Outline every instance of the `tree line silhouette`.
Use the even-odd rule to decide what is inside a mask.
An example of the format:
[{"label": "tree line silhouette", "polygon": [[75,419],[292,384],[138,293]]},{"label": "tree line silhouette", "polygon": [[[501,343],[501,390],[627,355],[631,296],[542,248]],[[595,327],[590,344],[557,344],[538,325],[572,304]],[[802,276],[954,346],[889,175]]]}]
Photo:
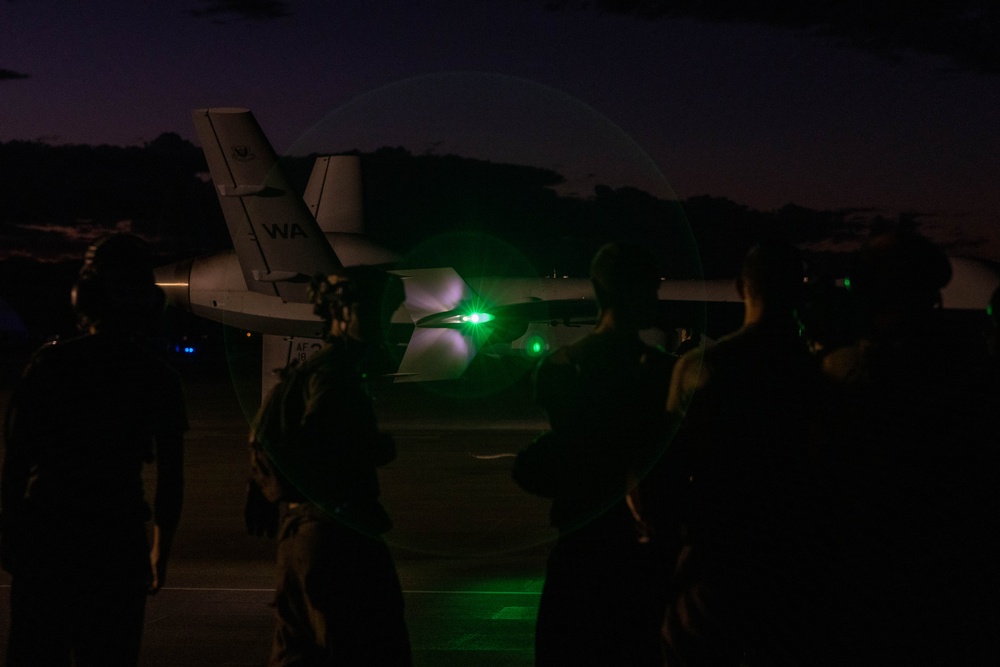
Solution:
[{"label": "tree line silhouette", "polygon": [[[648,244],[658,252],[664,278],[729,278],[751,240],[765,236],[781,236],[801,245],[858,233],[865,223],[855,210],[815,211],[790,204],[776,211],[759,211],[718,196],[702,195],[679,201],[661,199],[635,188],[598,185],[589,197],[563,196],[556,189],[564,177],[549,169],[491,162],[452,155],[414,154],[402,147],[387,147],[361,154],[364,204],[368,234],[404,255],[435,237],[462,234],[465,256],[433,258],[454,265],[460,272],[534,270],[535,274],[585,276],[594,248],[611,239],[633,238]],[[201,149],[176,134],[167,133],[140,147],[61,145],[19,141],[0,143],[0,294],[21,314],[31,329],[51,331],[65,324],[69,287],[87,244],[96,236],[123,228],[150,240],[163,263],[232,247]],[[468,252],[469,233],[504,243],[524,256],[518,267],[482,264],[485,252]],[[294,189],[303,190],[316,155],[282,157],[281,163]],[[454,252],[456,244],[442,243],[441,247]]]}]

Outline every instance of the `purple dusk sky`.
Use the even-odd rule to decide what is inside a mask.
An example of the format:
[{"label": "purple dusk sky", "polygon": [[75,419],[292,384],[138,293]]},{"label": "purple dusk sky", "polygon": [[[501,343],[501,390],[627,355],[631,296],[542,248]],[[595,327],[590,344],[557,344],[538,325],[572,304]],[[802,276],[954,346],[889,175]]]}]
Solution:
[{"label": "purple dusk sky", "polygon": [[[649,186],[654,179],[681,198],[709,193],[766,211],[791,203],[812,208],[863,208],[920,213],[943,236],[983,237],[988,241],[969,252],[1000,260],[1000,75],[972,72],[943,57],[908,53],[891,56],[846,46],[818,33],[747,24],[704,23],[688,19],[645,19],[585,9],[547,12],[545,2],[525,0],[342,2],[315,0],[246,3],[187,0],[156,2],[0,1],[0,140],[42,140],[54,143],[136,145],[170,131],[196,142],[190,110],[207,106],[250,107],[278,151],[367,149],[387,144],[501,161],[528,161],[562,170],[576,186],[592,181]],[[268,18],[247,16],[247,7],[278,9]]]}]

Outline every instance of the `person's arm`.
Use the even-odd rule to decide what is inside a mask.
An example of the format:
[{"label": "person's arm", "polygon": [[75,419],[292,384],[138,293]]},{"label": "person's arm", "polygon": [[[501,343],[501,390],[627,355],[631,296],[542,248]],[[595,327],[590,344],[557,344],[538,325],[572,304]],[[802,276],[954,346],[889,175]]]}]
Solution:
[{"label": "person's arm", "polygon": [[152,579],[149,589],[149,594],[156,594],[164,585],[170,552],[180,517],[183,500],[183,434],[178,433],[158,437],[157,442],[156,475],[157,480],[154,510],[154,524],[150,556]]},{"label": "person's arm", "polygon": [[0,508],[0,567],[9,572],[13,572],[13,565],[16,536],[16,525],[19,520],[19,509],[22,503],[30,474],[30,462],[22,447],[8,437],[5,441],[5,453],[3,462],[2,477],[0,477],[0,497],[2,501]]},{"label": "person's arm", "polygon": [[23,500],[30,474],[31,463],[23,439],[19,437],[18,413],[13,403],[6,416],[5,423],[3,468],[0,477],[0,515],[7,519],[11,517]]},{"label": "person's arm", "polygon": [[704,356],[702,348],[697,348],[684,354],[676,361],[672,373],[666,407],[667,412],[676,416],[683,416],[695,391],[705,384],[708,370],[704,368]]},{"label": "person's arm", "polygon": [[4,455],[2,471],[0,475],[0,567],[11,572],[17,521],[19,521],[19,510],[23,504],[34,462],[29,445],[35,440],[32,436],[33,420],[37,421],[37,416],[33,417],[31,407],[37,401],[30,396],[34,378],[30,364],[20,383],[10,398],[5,416],[3,433]]}]

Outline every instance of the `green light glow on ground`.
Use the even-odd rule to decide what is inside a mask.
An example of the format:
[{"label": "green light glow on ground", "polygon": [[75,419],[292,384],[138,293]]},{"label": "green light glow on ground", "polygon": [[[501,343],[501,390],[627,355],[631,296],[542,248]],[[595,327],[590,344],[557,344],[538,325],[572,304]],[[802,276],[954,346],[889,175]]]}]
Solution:
[{"label": "green light glow on ground", "polygon": [[[542,583],[542,577],[504,578],[478,579],[469,582],[466,590],[430,591],[405,591],[410,629],[415,651],[422,655],[434,654],[436,658],[454,652],[455,664],[529,665],[533,653],[534,631]],[[496,662],[485,662],[467,657],[462,663],[462,654],[487,653],[496,654]]]},{"label": "green light glow on ground", "polygon": [[543,581],[543,577],[540,572],[538,577],[501,577],[478,580],[474,582],[470,582],[468,586],[454,592],[463,594],[499,594],[504,595],[537,594],[541,593]]}]

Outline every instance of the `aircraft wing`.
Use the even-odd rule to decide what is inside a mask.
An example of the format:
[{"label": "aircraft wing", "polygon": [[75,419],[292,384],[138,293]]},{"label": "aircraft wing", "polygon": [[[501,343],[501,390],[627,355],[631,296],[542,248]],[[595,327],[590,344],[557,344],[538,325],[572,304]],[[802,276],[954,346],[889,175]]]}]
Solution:
[{"label": "aircraft wing", "polygon": [[248,290],[270,296],[279,296],[285,302],[305,302],[309,279],[316,273],[329,274],[339,267],[340,263],[304,200],[292,190],[277,165],[276,154],[249,110],[220,108],[194,110],[193,117]]}]

